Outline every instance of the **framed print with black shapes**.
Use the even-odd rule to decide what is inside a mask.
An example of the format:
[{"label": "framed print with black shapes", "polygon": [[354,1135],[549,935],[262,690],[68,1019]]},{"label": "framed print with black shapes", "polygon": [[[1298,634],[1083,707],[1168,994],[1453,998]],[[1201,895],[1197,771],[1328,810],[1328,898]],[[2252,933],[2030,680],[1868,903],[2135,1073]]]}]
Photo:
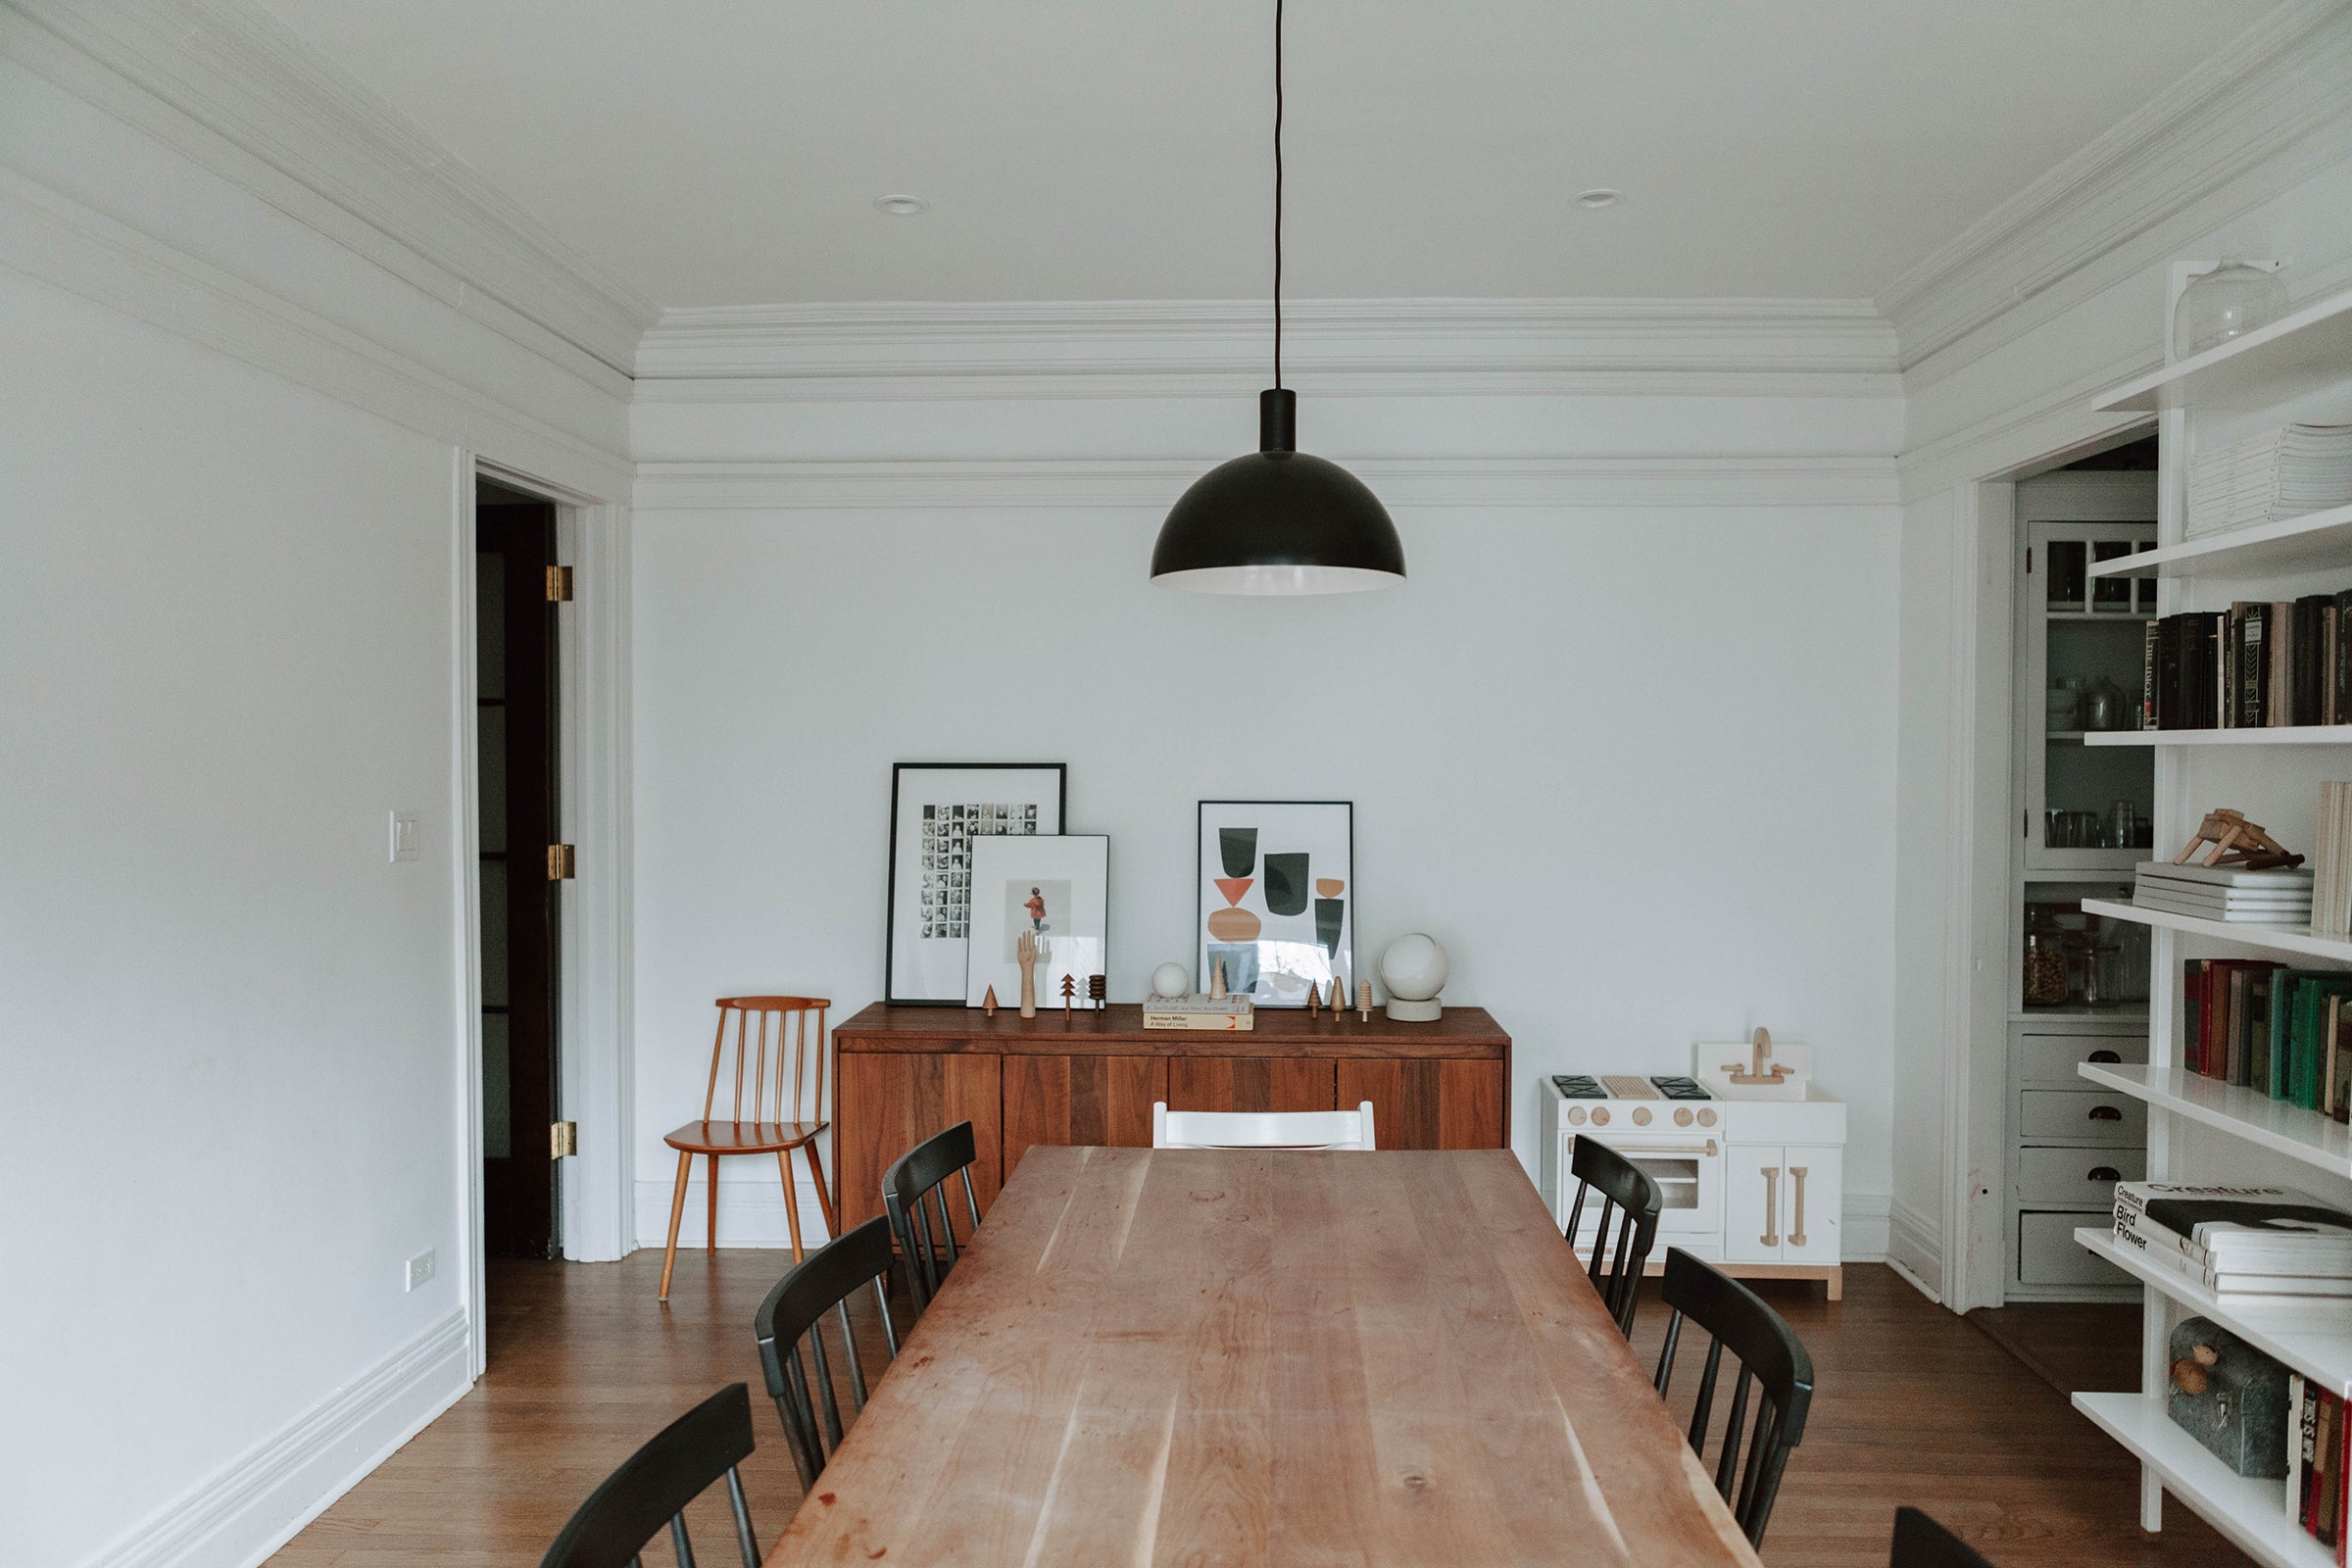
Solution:
[{"label": "framed print with black shapes", "polygon": [[1261,1006],[1304,1006],[1308,985],[1324,991],[1336,977],[1346,997],[1354,983],[1352,949],[1357,892],[1352,867],[1352,804],[1348,802],[1259,802],[1200,801],[1199,808],[1196,985],[1204,992],[1221,964],[1227,990]]},{"label": "framed print with black shapes", "polygon": [[1066,764],[900,763],[893,770],[889,862],[885,1001],[894,1004],[963,1004],[971,924],[972,844],[983,837],[1061,834],[1066,797]]}]

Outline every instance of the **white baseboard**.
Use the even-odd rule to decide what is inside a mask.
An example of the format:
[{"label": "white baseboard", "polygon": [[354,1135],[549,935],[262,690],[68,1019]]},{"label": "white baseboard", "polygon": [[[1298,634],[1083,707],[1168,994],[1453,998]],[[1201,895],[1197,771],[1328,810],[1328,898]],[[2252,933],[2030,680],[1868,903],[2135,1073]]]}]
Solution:
[{"label": "white baseboard", "polygon": [[1942,1257],[1933,1218],[1899,1202],[1889,1206],[1887,1262],[1931,1299],[1942,1302]]},{"label": "white baseboard", "polygon": [[[779,1177],[768,1162],[743,1161],[768,1164],[765,1181],[721,1173],[717,1245],[722,1248],[789,1250],[791,1240]],[[636,1235],[638,1247],[660,1249],[666,1241],[675,1178],[640,1179],[635,1183]],[[705,1247],[708,1197],[700,1161],[688,1189],[679,1234],[679,1247]],[[814,1185],[796,1159],[796,1187],[805,1248],[830,1239]]]},{"label": "white baseboard", "polygon": [[1840,1258],[1844,1262],[1877,1262],[1885,1259],[1887,1251],[1889,1195],[1848,1192],[1843,1195],[1841,1209]]},{"label": "white baseboard", "polygon": [[464,1308],[457,1309],[286,1427],[211,1475],[86,1561],[85,1568],[255,1568],[469,1390],[468,1332]]}]

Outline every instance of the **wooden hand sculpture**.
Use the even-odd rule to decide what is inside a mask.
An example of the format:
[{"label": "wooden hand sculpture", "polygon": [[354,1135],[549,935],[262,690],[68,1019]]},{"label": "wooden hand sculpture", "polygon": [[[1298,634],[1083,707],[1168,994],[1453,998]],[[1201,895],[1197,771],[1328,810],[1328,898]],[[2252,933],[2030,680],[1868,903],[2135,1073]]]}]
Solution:
[{"label": "wooden hand sculpture", "polygon": [[1036,968],[1040,959],[1039,943],[1034,932],[1025,931],[1018,934],[1016,941],[1016,961],[1021,973],[1019,1015],[1025,1019],[1037,1017]]}]

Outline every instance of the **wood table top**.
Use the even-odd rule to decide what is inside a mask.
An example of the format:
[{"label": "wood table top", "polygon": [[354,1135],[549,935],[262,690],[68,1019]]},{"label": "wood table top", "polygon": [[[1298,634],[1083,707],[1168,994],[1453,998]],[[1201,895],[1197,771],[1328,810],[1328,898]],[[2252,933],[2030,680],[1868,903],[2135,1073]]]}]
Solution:
[{"label": "wood table top", "polygon": [[1439,1019],[1424,1023],[1394,1022],[1376,1005],[1368,1022],[1353,1011],[1310,1013],[1300,1008],[1258,1008],[1249,1032],[1145,1030],[1139,1004],[1113,1004],[1099,1011],[1041,1006],[1038,1017],[1023,1020],[1015,1007],[1002,1006],[994,1015],[965,1007],[874,1004],[835,1027],[836,1050],[846,1054],[972,1052],[1010,1054],[1217,1054],[1370,1057],[1501,1058],[1509,1052],[1510,1038],[1483,1007],[1448,1005]]},{"label": "wood table top", "polygon": [[943,1290],[767,1559],[768,1568],[816,1563],[1099,1568],[1105,1564],[1656,1564],[1758,1567],[1754,1555],[1508,1151],[1321,1152],[1160,1151],[1039,1146],[1028,1152]]}]

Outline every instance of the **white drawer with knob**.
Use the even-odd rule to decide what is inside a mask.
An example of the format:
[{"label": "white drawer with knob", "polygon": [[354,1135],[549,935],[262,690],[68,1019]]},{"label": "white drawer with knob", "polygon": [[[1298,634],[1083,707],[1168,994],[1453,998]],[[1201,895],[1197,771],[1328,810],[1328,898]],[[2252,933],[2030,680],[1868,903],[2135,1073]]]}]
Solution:
[{"label": "white drawer with knob", "polygon": [[2144,1103],[2126,1095],[2093,1090],[2085,1091],[2026,1089],[2019,1091],[2018,1130],[2022,1139],[2144,1146],[2146,1120]]},{"label": "white drawer with knob", "polygon": [[2019,1150],[2015,1193],[2021,1203],[2035,1205],[2079,1205],[2110,1210],[2116,1181],[2145,1179],[2146,1157],[2142,1149],[2034,1147]]},{"label": "white drawer with knob", "polygon": [[2016,1056],[2017,1079],[2021,1083],[2049,1083],[2055,1085],[2079,1085],[2082,1080],[2076,1068],[2085,1061],[2138,1064],[2146,1061],[2147,1042],[2143,1035],[2095,1034],[2027,1035],[2018,1039]]}]

